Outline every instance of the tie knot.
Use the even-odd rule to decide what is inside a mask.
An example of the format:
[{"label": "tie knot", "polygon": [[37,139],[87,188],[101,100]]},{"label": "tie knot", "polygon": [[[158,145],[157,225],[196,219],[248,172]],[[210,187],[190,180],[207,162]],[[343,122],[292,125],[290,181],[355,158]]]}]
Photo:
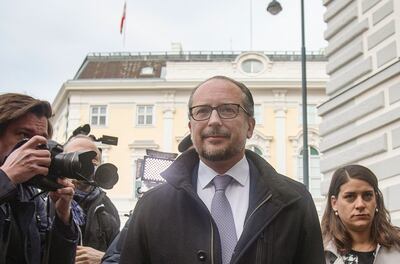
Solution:
[{"label": "tie knot", "polygon": [[228,175],[218,175],[214,177],[213,182],[215,187],[215,191],[225,191],[225,190],[232,180],[232,177]]}]

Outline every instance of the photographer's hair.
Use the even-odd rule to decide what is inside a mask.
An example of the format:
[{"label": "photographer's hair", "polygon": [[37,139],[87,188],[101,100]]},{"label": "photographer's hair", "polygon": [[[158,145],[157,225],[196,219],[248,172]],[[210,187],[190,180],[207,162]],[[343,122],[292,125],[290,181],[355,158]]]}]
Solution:
[{"label": "photographer's hair", "polygon": [[49,119],[52,115],[52,111],[50,103],[46,101],[39,100],[27,95],[14,93],[0,94],[0,137],[5,132],[9,124],[18,119],[29,113],[33,113],[38,117],[47,117],[48,130],[47,132],[50,139],[53,133],[53,129]]},{"label": "photographer's hair", "polygon": [[214,76],[202,82],[193,89],[190,95],[189,101],[188,104],[188,108],[191,108],[193,103],[193,96],[197,89],[202,85],[207,82],[211,80],[217,79],[224,80],[228,81],[239,87],[243,94],[243,98],[242,101],[244,109],[249,113],[251,117],[254,117],[254,101],[251,93],[247,86],[242,83],[235,80],[231,78],[224,76]]},{"label": "photographer's hair", "polygon": [[388,210],[385,208],[382,194],[378,187],[378,180],[374,173],[366,167],[359,165],[348,165],[336,170],[333,174],[329,189],[326,207],[321,223],[322,233],[325,244],[332,240],[339,253],[343,255],[348,253],[352,247],[352,239],[350,234],[340,219],[335,213],[332,207],[331,198],[333,196],[337,198],[340,191],[340,187],[351,179],[358,179],[366,182],[374,189],[376,197],[377,210],[373,219],[371,230],[371,237],[372,241],[388,248],[394,246],[400,249],[400,228],[393,226],[390,221],[390,216]]}]

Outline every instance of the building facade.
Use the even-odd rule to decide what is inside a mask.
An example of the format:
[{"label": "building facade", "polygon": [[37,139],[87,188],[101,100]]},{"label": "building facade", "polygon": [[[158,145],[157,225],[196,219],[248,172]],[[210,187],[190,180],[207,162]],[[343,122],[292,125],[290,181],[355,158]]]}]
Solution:
[{"label": "building facade", "polygon": [[351,163],[357,163],[367,166],[378,176],[380,187],[383,192],[386,206],[390,210],[394,224],[400,225],[400,165],[400,98],[400,63],[399,59],[400,45],[400,1],[394,0],[323,0],[326,10],[324,17],[328,27],[325,33],[325,38],[329,43],[325,53],[328,59],[327,68],[329,79],[326,89],[328,100],[319,106],[319,114],[323,117],[319,132],[323,139],[320,146],[323,155],[320,166],[324,177],[323,186],[323,192],[327,191],[331,177],[333,171],[340,166]]},{"label": "building facade", "polygon": [[[191,90],[200,82],[215,75],[224,75],[245,83],[254,95],[256,125],[253,137],[247,141],[247,148],[252,149],[271,163],[280,172],[298,180],[302,180],[301,66],[299,54],[293,53],[237,52],[185,52],[179,50],[165,53],[94,53],[87,56],[74,79],[65,82],[53,102],[54,116],[54,138],[61,143],[66,141],[76,127],[87,123],[91,125],[92,133],[97,137],[107,135],[119,137],[118,146],[101,145],[103,152],[103,161],[117,164],[120,177],[118,184],[108,193],[123,214],[133,208],[136,197],[135,191],[136,165],[137,160],[145,155],[145,149],[151,149],[168,152],[177,152],[177,144],[189,133],[188,124],[188,109],[187,104]],[[311,53],[307,55],[308,63],[308,104],[309,140],[311,148],[311,191],[316,199],[322,199],[320,194],[319,143],[319,119],[316,106],[325,100],[325,89],[327,78],[325,71],[326,62],[324,55]]]}]

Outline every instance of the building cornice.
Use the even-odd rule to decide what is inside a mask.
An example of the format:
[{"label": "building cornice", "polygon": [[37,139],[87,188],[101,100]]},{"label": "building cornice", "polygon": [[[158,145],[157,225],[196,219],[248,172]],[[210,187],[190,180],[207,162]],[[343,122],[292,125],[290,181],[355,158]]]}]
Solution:
[{"label": "building cornice", "polygon": [[[138,79],[126,80],[99,79],[95,80],[69,80],[62,85],[53,102],[52,106],[55,113],[63,102],[64,102],[71,92],[98,92],[111,91],[115,92],[128,91],[147,91],[170,90],[191,90],[200,82],[204,80],[202,79],[172,80],[156,79],[136,80]],[[284,89],[289,91],[301,89],[301,78],[288,80],[289,79],[258,79],[254,80],[238,79],[238,81],[243,81],[251,90],[273,90]],[[326,86],[326,79],[312,79],[308,81],[308,90],[324,90]]]}]

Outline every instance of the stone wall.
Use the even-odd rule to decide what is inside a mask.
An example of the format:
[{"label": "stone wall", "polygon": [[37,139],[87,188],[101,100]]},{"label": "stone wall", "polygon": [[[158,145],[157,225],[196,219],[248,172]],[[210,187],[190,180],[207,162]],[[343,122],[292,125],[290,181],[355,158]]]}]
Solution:
[{"label": "stone wall", "polygon": [[385,204],[391,212],[393,221],[400,226],[400,70],[399,50],[400,28],[400,0],[323,0],[326,10],[324,17],[327,27],[324,36],[329,43],[326,49],[326,55],[328,59],[326,70],[330,77],[326,91],[329,99],[319,106],[319,113],[322,118],[320,133],[323,138],[320,147],[323,154],[321,161],[321,171],[324,175],[323,190],[326,194],[333,171],[340,166],[352,163],[362,164],[372,169],[377,175],[380,181],[380,185],[385,197]]}]

